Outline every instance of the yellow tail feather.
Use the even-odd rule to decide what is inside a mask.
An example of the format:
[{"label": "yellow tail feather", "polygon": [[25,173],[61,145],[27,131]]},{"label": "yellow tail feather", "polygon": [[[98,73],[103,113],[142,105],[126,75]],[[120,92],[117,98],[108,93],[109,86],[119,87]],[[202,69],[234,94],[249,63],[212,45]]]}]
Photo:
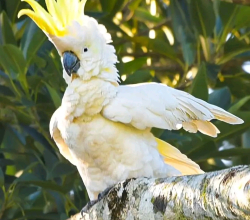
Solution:
[{"label": "yellow tail feather", "polygon": [[165,163],[170,165],[174,167],[174,168],[178,170],[183,174],[181,175],[186,175],[201,174],[205,172],[200,169],[199,165],[194,162],[185,155],[183,154],[177,149],[171,145],[157,138],[156,139],[156,140],[158,144],[157,148],[160,153],[164,158]]}]

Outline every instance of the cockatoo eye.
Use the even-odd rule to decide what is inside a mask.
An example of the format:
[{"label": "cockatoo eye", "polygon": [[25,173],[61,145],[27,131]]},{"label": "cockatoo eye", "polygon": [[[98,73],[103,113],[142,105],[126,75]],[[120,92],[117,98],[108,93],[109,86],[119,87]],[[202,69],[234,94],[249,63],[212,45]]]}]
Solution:
[{"label": "cockatoo eye", "polygon": [[88,48],[84,48],[84,52],[88,52]]},{"label": "cockatoo eye", "polygon": [[65,70],[70,77],[72,73],[77,73],[77,72],[80,67],[80,61],[76,55],[72,52],[71,51],[67,51],[63,53],[63,65]]}]

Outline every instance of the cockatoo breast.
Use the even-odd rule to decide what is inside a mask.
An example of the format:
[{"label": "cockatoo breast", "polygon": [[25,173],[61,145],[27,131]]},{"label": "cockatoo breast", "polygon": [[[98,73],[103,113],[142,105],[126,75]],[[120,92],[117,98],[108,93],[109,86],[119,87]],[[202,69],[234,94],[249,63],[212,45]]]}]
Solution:
[{"label": "cockatoo breast", "polygon": [[78,121],[69,123],[65,123],[66,120],[62,120],[58,121],[58,127],[65,142],[68,146],[75,164],[83,180],[91,200],[96,199],[100,192],[120,181],[130,178],[134,178],[143,176],[148,177],[164,177],[168,175],[178,175],[181,173],[172,167],[165,164],[157,149],[157,144],[154,137],[150,132],[150,130],[141,130],[128,126],[125,124],[113,122],[105,118],[101,114],[97,114],[92,116],[90,121]]},{"label": "cockatoo breast", "polygon": [[117,90],[116,85],[98,78],[92,79],[88,81],[84,81],[79,78],[77,78],[72,80],[72,81],[68,86],[66,90],[63,98],[61,107],[64,113],[63,114],[65,118],[71,122],[74,121],[89,121],[95,115],[101,112],[104,106],[108,104],[110,100],[111,100],[116,96]]}]

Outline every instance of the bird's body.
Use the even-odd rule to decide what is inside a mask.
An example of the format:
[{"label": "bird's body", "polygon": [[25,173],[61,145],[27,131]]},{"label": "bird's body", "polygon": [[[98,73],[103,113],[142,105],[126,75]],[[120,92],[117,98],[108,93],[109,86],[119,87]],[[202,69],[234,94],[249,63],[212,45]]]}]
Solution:
[{"label": "bird's body", "polygon": [[[172,167],[166,164],[157,149],[157,143],[155,137],[151,134],[150,129],[146,129],[140,130],[132,126],[125,124],[111,121],[103,116],[103,111],[112,101],[117,95],[118,91],[118,87],[109,82],[104,82],[98,79],[82,82],[79,78],[66,89],[61,106],[54,114],[51,121],[51,132],[60,149],[61,153],[75,165],[76,165],[85,185],[91,199],[95,199],[100,192],[120,181],[128,178],[137,177],[160,177],[176,175],[182,174]],[[84,82],[85,87],[81,87]],[[60,144],[60,140],[65,144]]]},{"label": "bird's body", "polygon": [[98,194],[107,188],[125,179],[135,177],[163,177],[181,174],[177,171],[165,163],[157,150],[157,144],[152,134],[148,131],[139,131],[134,128],[113,122],[106,119],[98,113],[89,122],[69,123],[61,128],[59,123],[58,129],[60,129],[61,134],[70,152],[71,160],[76,166],[81,176],[89,195],[90,199],[93,200],[97,198]]},{"label": "bird's body", "polygon": [[50,13],[45,12],[35,0],[25,0],[32,6],[35,12],[28,10],[21,11],[19,15],[28,14],[47,35],[62,57],[62,63],[64,68],[63,75],[68,85],[60,106],[52,117],[50,124],[50,132],[62,155],[77,167],[89,194],[90,199],[96,199],[99,193],[116,183],[125,179],[135,177],[163,177],[176,175],[195,174],[203,173],[199,166],[189,159],[174,147],[154,137],[151,131],[151,127],[173,130],[183,128],[187,131],[194,133],[198,131],[210,136],[216,137],[219,131],[210,121],[216,119],[233,124],[238,124],[244,121],[220,108],[207,103],[188,94],[158,83],[148,83],[124,86],[118,84],[119,78],[115,64],[117,60],[114,47],[110,45],[111,39],[104,26],[98,24],[93,18],[83,15],[82,10],[86,1],[70,0],[75,13],[71,13],[71,9],[67,8],[66,0],[45,0]]}]

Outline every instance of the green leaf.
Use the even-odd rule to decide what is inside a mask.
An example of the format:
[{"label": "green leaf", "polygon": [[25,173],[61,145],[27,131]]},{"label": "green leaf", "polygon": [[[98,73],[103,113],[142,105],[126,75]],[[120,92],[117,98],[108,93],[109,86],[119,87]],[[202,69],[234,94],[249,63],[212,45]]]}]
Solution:
[{"label": "green leaf", "polygon": [[[0,58],[1,56],[0,62],[0,66],[2,66],[8,74],[10,78],[11,79],[9,80],[18,79],[21,84],[23,89],[27,92],[28,90],[28,85],[26,79],[26,75],[27,69],[26,61],[20,49],[13,45],[8,44],[1,47],[0,45]],[[17,89],[15,93],[18,93]]]},{"label": "green leaf", "polygon": [[1,188],[4,184],[4,174],[1,167],[0,168],[0,186]]},{"label": "green leaf", "polygon": [[5,55],[5,51],[3,46],[0,46],[0,58],[1,56],[0,62],[0,66],[2,66],[2,67],[8,75],[10,75],[12,71],[12,63],[10,59],[7,55],[6,53]]},{"label": "green leaf", "polygon": [[12,23],[14,23],[17,19],[17,14],[18,12],[25,4],[19,0],[14,0],[8,1],[9,0],[5,1],[7,14],[9,18],[10,18]]},{"label": "green leaf", "polygon": [[218,58],[216,63],[220,65],[225,63],[231,60],[235,57],[246,52],[250,51],[250,47],[248,45],[248,47],[236,49],[232,52],[227,54],[225,54],[219,58]]},{"label": "green leaf", "polygon": [[[34,219],[51,220],[61,220],[60,218],[60,214],[50,213],[45,213],[43,212],[41,207],[38,207],[42,210],[37,210],[38,208],[32,208],[32,207],[29,209],[25,209],[22,211],[26,214],[25,215],[24,217],[22,212],[20,212],[15,214],[15,218],[13,219],[20,219],[20,220],[24,219],[28,219],[32,220]],[[13,210],[12,211],[13,213]]]},{"label": "green leaf", "polygon": [[[3,104],[10,106],[16,106],[16,103],[13,103],[13,99],[10,98],[10,97],[2,95],[0,95],[0,102]],[[3,113],[1,110],[4,110],[2,109],[1,109],[0,112],[5,114],[6,113],[5,109]]]},{"label": "green leaf", "polygon": [[116,0],[115,4],[114,5],[112,10],[108,16],[109,18],[113,18],[116,14],[117,12],[122,11],[124,4],[124,2],[127,0],[118,0],[120,1]]},{"label": "green leaf", "polygon": [[104,0],[100,0],[101,6],[102,6],[102,10],[105,12],[110,13],[114,7],[116,2],[116,0],[108,0],[110,1]]},{"label": "green leaf", "polygon": [[236,103],[234,105],[230,107],[229,112],[234,113],[235,113],[244,105],[250,100],[250,96],[247,96],[241,99]]},{"label": "green leaf", "polygon": [[20,187],[20,192],[19,190],[18,197],[19,197],[23,199],[32,195],[32,194],[37,192],[37,187],[27,186],[28,187],[24,186],[22,187]]},{"label": "green leaf", "polygon": [[129,9],[133,11],[138,8],[142,0],[133,0],[135,1],[131,1],[128,6]]},{"label": "green leaf", "polygon": [[207,159],[207,155],[210,154],[212,153],[210,152],[215,152],[217,151],[217,147],[215,143],[215,142],[212,141],[208,141],[207,143],[202,146],[198,148],[193,151],[191,152],[193,153],[189,153],[188,156],[189,157],[193,160],[197,162],[199,162]]},{"label": "green leaf", "polygon": [[37,186],[44,188],[42,189],[47,189],[62,193],[63,194],[67,193],[66,192],[65,189],[61,186],[59,186],[59,185],[52,182],[46,181],[25,181],[23,182],[27,183]]},{"label": "green leaf", "polygon": [[50,173],[49,178],[54,178],[59,177],[70,174],[74,172],[76,172],[76,168],[68,163],[67,164],[62,162],[60,162],[56,164],[53,168]]},{"label": "green leaf", "polygon": [[221,1],[220,0],[219,14],[222,21],[222,23],[225,29],[227,25],[228,26],[235,24],[234,23],[235,19],[234,15],[235,17],[235,12],[237,12],[239,8],[237,5]]},{"label": "green leaf", "polygon": [[160,137],[162,139],[168,142],[179,141],[189,141],[192,139],[189,136],[177,133],[176,131],[163,130],[163,132]]},{"label": "green leaf", "polygon": [[210,63],[206,63],[207,75],[208,79],[211,84],[215,85],[217,81],[218,74],[220,71],[220,66],[215,64]]},{"label": "green leaf", "polygon": [[[185,33],[190,36],[193,36],[192,24],[190,20],[190,16],[187,10],[186,9],[188,8],[188,4],[187,1],[179,1],[171,0],[170,9],[173,25],[174,32],[177,39],[181,42],[181,33]],[[184,32],[180,32],[183,27]]]},{"label": "green leaf", "polygon": [[42,154],[43,152],[44,161],[45,159],[45,164],[47,168],[48,173],[52,168],[58,161],[58,158],[51,152],[38,142],[36,142],[36,146],[40,147],[39,146],[39,144],[41,148],[44,148]]},{"label": "green leaf", "polygon": [[220,151],[214,152],[210,154],[207,155],[207,158],[223,158],[239,156],[243,156],[250,155],[250,148],[235,148],[231,149],[228,149]]},{"label": "green leaf", "polygon": [[211,35],[215,26],[215,15],[212,2],[208,0],[199,1],[195,0],[190,0],[190,11],[192,19],[192,21],[194,24],[199,35],[204,35],[202,36],[207,37]]},{"label": "green leaf", "polygon": [[[15,180],[16,183],[21,182],[35,181],[39,181],[40,180],[38,176],[32,173],[23,173],[19,178]],[[26,171],[30,171],[29,170],[26,166]],[[31,166],[32,168],[34,164],[32,164]]]},{"label": "green leaf", "polygon": [[34,58],[40,48],[44,43],[47,37],[46,36],[34,23],[35,22],[30,22],[30,23],[26,29],[25,33],[21,40],[21,47],[28,64],[32,63],[31,62]]},{"label": "green leaf", "polygon": [[3,42],[1,43],[6,44],[12,44],[17,45],[17,44],[12,28],[9,20],[7,15],[6,14],[4,10],[1,15],[0,19],[2,34],[2,38]]},{"label": "green leaf", "polygon": [[162,133],[163,135],[164,130],[162,129],[156,128],[152,128],[151,131],[155,137],[159,137],[157,138],[161,137]]},{"label": "green leaf", "polygon": [[19,76],[19,77],[22,82],[25,78],[26,70],[26,62],[24,57],[20,49],[13,45],[9,45],[11,44],[8,45],[0,46],[0,57],[1,57],[0,61],[0,65],[2,65],[7,73],[14,73]]},{"label": "green leaf", "polygon": [[0,132],[1,130],[0,135],[0,147],[1,145],[1,144],[4,138],[5,131],[5,127],[1,122],[0,125]]},{"label": "green leaf", "polygon": [[0,93],[5,96],[9,96],[13,97],[14,95],[10,88],[9,88],[5,86],[0,85]]},{"label": "green leaf", "polygon": [[165,41],[158,39],[150,39],[147,37],[133,37],[132,40],[133,41],[142,45],[143,46],[147,47],[147,48],[159,53],[176,61],[177,59],[178,61],[177,56],[175,52],[171,46]]},{"label": "green leaf", "polygon": [[65,189],[61,186],[58,185],[51,181],[44,181],[40,180],[37,176],[33,174],[27,173],[28,174],[23,174],[22,176],[15,180],[15,183],[24,183],[33,185],[41,187],[44,189],[47,189],[62,193],[66,193]]},{"label": "green leaf", "polygon": [[[48,191],[49,193],[54,199],[56,203],[57,207],[59,213],[61,213],[65,212],[65,208],[64,199],[63,195],[57,192],[55,192],[50,190]],[[66,219],[68,219],[67,217]],[[63,220],[65,220],[64,218]]]},{"label": "green leaf", "polygon": [[232,37],[228,39],[224,46],[224,54],[227,54],[233,52],[237,49],[244,48],[248,47],[248,44],[243,40],[241,40],[235,37]]},{"label": "green leaf", "polygon": [[231,102],[231,95],[230,91],[228,87],[224,87],[220,89],[218,89],[213,91],[209,96],[208,102],[219,107],[224,108],[222,109],[227,109],[229,106]]},{"label": "green leaf", "polygon": [[124,83],[127,84],[132,84],[144,82],[148,82],[149,81],[153,78],[151,74],[150,75],[150,71],[144,70],[139,70],[134,73],[128,76]]},{"label": "green leaf", "polygon": [[195,60],[196,52],[194,43],[193,39],[188,37],[184,32],[184,30],[179,31],[182,32],[180,39],[181,37],[181,44],[183,52],[183,56],[185,61],[187,64],[188,65],[192,65]]},{"label": "green leaf", "polygon": [[158,23],[162,21],[162,18],[161,18],[151,15],[149,11],[143,8],[137,8],[136,10],[135,8],[134,14],[134,18],[138,20],[139,21],[143,22],[147,22]]},{"label": "green leaf", "polygon": [[47,83],[46,86],[48,90],[53,101],[55,107],[58,108],[61,104],[61,97],[58,93],[58,91],[57,91],[49,85]]},{"label": "green leaf", "polygon": [[247,130],[247,131],[243,133],[242,138],[242,145],[246,148],[250,149],[250,129]]},{"label": "green leaf", "polygon": [[228,77],[224,77],[222,74],[223,79],[222,77],[223,80],[217,82],[217,84],[219,87],[228,86],[233,96],[237,97],[238,99],[242,99],[241,98],[249,95],[249,91],[250,79],[250,74],[244,73],[240,74],[230,75]]},{"label": "green leaf", "polygon": [[191,90],[190,93],[194,96],[203,100],[207,101],[208,99],[208,93],[207,78],[206,67],[205,63],[202,63],[199,68],[198,72],[192,84]]},{"label": "green leaf", "polygon": [[245,27],[249,27],[250,19],[249,15],[250,13],[250,7],[248,6],[241,6],[240,8],[239,6],[238,12],[236,17],[235,15],[235,29],[239,30],[240,29]]},{"label": "green leaf", "polygon": [[239,6],[237,6],[237,5],[224,2],[221,2],[220,5],[219,12],[223,27],[221,34],[218,39],[220,39],[219,40],[218,44],[219,48],[226,42],[226,39],[228,35],[232,30],[235,24],[235,17],[238,12]]},{"label": "green leaf", "polygon": [[246,52],[250,51],[250,46],[243,41],[238,40],[240,39],[235,38],[231,38],[225,43],[224,50],[224,54],[217,59],[216,62],[218,64],[223,64],[231,60],[235,57],[240,55]]},{"label": "green leaf", "polygon": [[130,38],[125,31],[122,30],[119,26],[120,25],[116,25],[112,20],[106,18],[106,17],[104,18],[103,18],[100,20],[103,25],[106,25],[104,26],[108,29],[107,30],[111,31],[115,31],[120,32],[124,35],[124,39],[125,38],[131,39]]},{"label": "green leaf", "polygon": [[0,159],[0,167],[10,166],[15,164],[13,160],[9,159]]},{"label": "green leaf", "polygon": [[187,12],[188,5],[187,1],[181,1],[171,0],[170,8],[172,24],[175,38],[179,42],[183,52],[183,56],[185,61],[188,65],[190,65],[194,62],[196,54],[196,46],[198,39],[196,39],[196,35],[192,29],[192,24],[190,20],[190,16],[188,10]]},{"label": "green leaf", "polygon": [[121,70],[120,74],[131,74],[139,69],[145,64],[146,64],[147,58],[148,57],[140,57],[142,58],[138,58],[134,60],[123,64],[122,67],[122,72]]}]

